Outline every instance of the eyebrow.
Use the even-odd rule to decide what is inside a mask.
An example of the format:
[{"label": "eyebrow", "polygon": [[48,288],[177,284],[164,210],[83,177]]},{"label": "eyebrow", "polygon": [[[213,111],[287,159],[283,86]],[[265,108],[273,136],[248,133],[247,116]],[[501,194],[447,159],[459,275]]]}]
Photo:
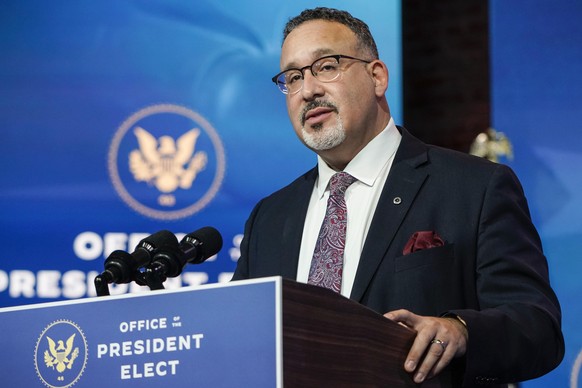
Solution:
[{"label": "eyebrow", "polygon": [[[334,50],[330,48],[321,48],[316,50],[312,53],[314,60],[318,59],[324,56],[329,55],[336,54],[336,50]],[[292,62],[288,64],[288,65],[284,70],[292,69],[295,68],[299,68],[299,66],[296,62]]]}]

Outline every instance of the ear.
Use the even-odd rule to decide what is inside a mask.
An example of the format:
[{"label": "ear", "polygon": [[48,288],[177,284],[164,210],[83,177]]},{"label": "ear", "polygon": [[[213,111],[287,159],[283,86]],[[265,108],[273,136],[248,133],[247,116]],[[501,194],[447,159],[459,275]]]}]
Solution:
[{"label": "ear", "polygon": [[384,96],[387,90],[388,86],[389,76],[388,69],[386,65],[383,61],[379,60],[375,60],[369,64],[370,68],[370,73],[375,86],[375,92],[378,98]]}]

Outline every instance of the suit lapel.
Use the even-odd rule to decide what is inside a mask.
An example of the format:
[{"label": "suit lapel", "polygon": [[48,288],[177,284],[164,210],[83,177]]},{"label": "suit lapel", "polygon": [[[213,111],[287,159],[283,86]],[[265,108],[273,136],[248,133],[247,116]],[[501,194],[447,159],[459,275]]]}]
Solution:
[{"label": "suit lapel", "polygon": [[377,269],[387,252],[414,199],[428,175],[423,169],[417,168],[427,162],[427,146],[413,137],[404,128],[399,128],[403,136],[389,175],[385,184],[374,215],[363,249],[350,298],[360,302]]},{"label": "suit lapel", "polygon": [[283,234],[280,259],[281,276],[291,279],[295,279],[297,275],[297,269],[299,257],[304,224],[309,203],[317,175],[317,167],[302,176],[298,181],[295,189],[289,197],[289,209],[293,209],[289,213],[285,213],[285,219],[283,225]]}]

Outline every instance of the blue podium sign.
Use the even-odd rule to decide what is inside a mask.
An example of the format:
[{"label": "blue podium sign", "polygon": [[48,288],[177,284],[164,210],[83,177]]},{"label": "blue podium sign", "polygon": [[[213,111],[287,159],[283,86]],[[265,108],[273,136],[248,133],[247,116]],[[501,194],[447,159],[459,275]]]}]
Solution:
[{"label": "blue podium sign", "polygon": [[0,346],[5,355],[0,366],[0,380],[5,387],[71,387],[92,387],[96,386],[117,387],[159,387],[165,385],[175,387],[282,387],[281,310],[281,278],[275,277],[227,284],[190,287],[182,289],[50,303],[0,309]]}]

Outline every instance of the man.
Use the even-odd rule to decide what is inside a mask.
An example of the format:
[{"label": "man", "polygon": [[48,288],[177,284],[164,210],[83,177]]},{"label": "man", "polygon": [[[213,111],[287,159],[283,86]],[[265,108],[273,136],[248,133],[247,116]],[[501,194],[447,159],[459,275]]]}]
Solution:
[{"label": "man", "polygon": [[[285,94],[290,120],[300,140],[317,154],[318,166],[286,187],[259,202],[248,219],[234,280],[276,275],[331,288],[418,332],[403,366],[418,383],[439,373],[448,365],[457,377],[453,385],[497,384],[521,381],[542,375],[560,364],[564,351],[559,303],[549,284],[547,264],[519,182],[508,167],[422,143],[393,123],[385,95],[388,85],[388,69],[378,58],[377,48],[366,24],[345,12],[321,7],[303,12],[286,24],[280,63],[282,72],[273,79]],[[348,176],[340,192],[330,195],[330,187]]]}]

